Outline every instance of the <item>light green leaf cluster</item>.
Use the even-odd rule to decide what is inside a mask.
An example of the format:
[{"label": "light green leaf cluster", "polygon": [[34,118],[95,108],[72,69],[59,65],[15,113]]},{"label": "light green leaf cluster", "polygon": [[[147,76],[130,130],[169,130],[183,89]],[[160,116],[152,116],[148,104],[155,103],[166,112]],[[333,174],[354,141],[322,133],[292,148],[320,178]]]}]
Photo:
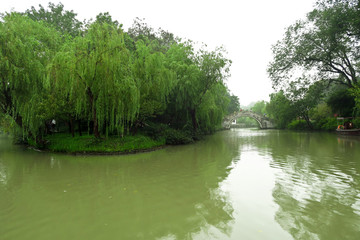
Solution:
[{"label": "light green leaf cluster", "polygon": [[47,74],[47,66],[56,52],[60,39],[57,32],[41,23],[35,22],[28,18],[15,13],[12,13],[5,16],[0,24],[0,80],[1,110],[15,119],[18,124],[22,126],[24,133],[29,133],[35,136],[39,134],[38,130],[43,124],[44,119],[37,103],[41,100],[45,90],[44,85]]},{"label": "light green leaf cluster", "polygon": [[172,71],[165,66],[166,58],[163,53],[154,51],[154,47],[151,45],[147,45],[141,40],[136,41],[136,50],[133,67],[134,76],[136,79],[138,87],[140,91],[140,106],[139,119],[141,120],[158,115],[163,113],[166,108],[167,99],[176,81],[176,76],[174,71]]},{"label": "light green leaf cluster", "polygon": [[61,89],[64,96],[68,98],[69,103],[74,105],[75,115],[79,118],[84,117],[97,123],[98,130],[105,128],[106,135],[110,132],[124,133],[125,128],[130,126],[137,114],[139,109],[139,91],[137,87],[136,81],[132,73],[130,52],[125,48],[123,33],[120,29],[113,25],[94,23],[90,27],[85,35],[74,39],[65,46],[57,55],[54,60],[52,81],[54,81],[55,89]]},{"label": "light green leaf cluster", "polygon": [[198,116],[198,121],[201,125],[202,129],[203,127],[206,132],[214,132],[218,126],[220,126],[222,122],[224,116],[228,114],[226,106],[228,106],[230,102],[230,98],[227,95],[227,91],[228,91],[224,85],[220,83],[217,83],[205,94],[202,102],[199,107]]}]

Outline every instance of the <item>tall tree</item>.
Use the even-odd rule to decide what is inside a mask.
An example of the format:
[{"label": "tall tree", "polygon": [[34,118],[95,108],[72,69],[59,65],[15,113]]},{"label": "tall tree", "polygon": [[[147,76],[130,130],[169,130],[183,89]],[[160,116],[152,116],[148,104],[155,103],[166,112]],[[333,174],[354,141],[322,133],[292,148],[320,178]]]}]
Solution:
[{"label": "tall tree", "polygon": [[227,113],[228,107],[231,99],[230,99],[228,94],[227,89],[223,83],[220,82],[215,84],[208,90],[204,96],[203,100],[199,106],[197,113],[197,120],[203,132],[210,133],[215,131],[217,127],[221,125],[223,118]]},{"label": "tall tree", "polygon": [[356,86],[355,88],[351,90],[351,93],[354,98],[355,107],[356,113],[358,116],[360,113],[360,86]]},{"label": "tall tree", "polygon": [[[348,88],[344,87],[338,87],[334,89],[327,95],[326,102],[331,108],[334,113],[340,116],[347,117],[349,117],[353,115],[353,111],[355,106],[355,102],[354,97],[351,93]],[[355,93],[355,89],[354,88],[353,93]]]},{"label": "tall tree", "polygon": [[99,13],[96,17],[96,22],[101,24],[106,23],[110,25],[115,25],[117,27],[122,27],[122,26],[117,20],[113,20],[111,14],[110,16],[109,12],[104,12],[106,13]]},{"label": "tall tree", "polygon": [[278,91],[280,92],[270,94],[270,100],[269,104],[266,105],[266,110],[269,114],[271,119],[274,119],[278,128],[286,128],[289,123],[294,119],[296,118],[296,113],[291,101],[285,96],[283,91]]},{"label": "tall tree", "polygon": [[159,51],[163,53],[166,53],[173,44],[181,42],[180,41],[180,39],[170,32],[162,29],[160,28],[156,31],[150,26],[145,22],[145,19],[135,18],[132,25],[128,30],[128,32],[127,32],[132,39],[136,42],[136,41],[141,40],[145,42],[146,44],[150,44],[151,42],[156,41],[157,43],[153,46],[155,47],[156,45],[155,51]]},{"label": "tall tree", "polygon": [[190,117],[192,126],[195,132],[198,128],[197,111],[202,103],[207,92],[214,86],[219,83],[222,83],[226,79],[231,61],[224,57],[224,49],[220,48],[210,52],[202,49],[197,53],[194,52],[191,42],[176,44],[171,47],[168,52],[169,66],[177,73],[178,81],[174,91],[173,100],[176,105],[175,108],[180,112],[184,113]]},{"label": "tall tree", "polygon": [[132,27],[129,28],[127,32],[131,37],[134,41],[141,40],[146,41],[144,42],[155,40],[156,38],[156,34],[153,28],[146,23],[145,20],[146,19],[135,18],[133,22]]},{"label": "tall tree", "polygon": [[53,3],[49,2],[47,9],[40,5],[38,10],[33,6],[25,12],[26,15],[35,21],[44,21],[52,27],[59,31],[63,34],[68,34],[74,37],[79,35],[84,24],[76,18],[77,14],[72,11],[64,10],[64,4],[60,3],[56,5]]},{"label": "tall tree", "polygon": [[54,74],[53,78],[56,82],[57,87],[63,88],[63,92],[74,102],[75,106],[76,114],[86,114],[93,123],[93,132],[95,137],[99,138],[101,130],[104,130],[107,135],[110,132],[124,133],[125,128],[130,126],[132,122],[135,118],[139,108],[139,93],[131,69],[130,55],[124,44],[123,33],[121,29],[112,24],[94,22],[90,27],[84,37],[77,37],[59,52],[53,64],[54,70]]},{"label": "tall tree", "polygon": [[266,104],[264,100],[256,102],[254,106],[251,109],[252,111],[262,115],[266,113]]},{"label": "tall tree", "polygon": [[236,112],[240,110],[240,101],[238,96],[231,94],[231,96],[229,92],[228,91],[227,95],[230,100],[227,112],[227,114],[230,114]]},{"label": "tall tree", "polygon": [[56,31],[47,27],[42,22],[36,22],[25,16],[22,16],[16,13],[12,13],[4,16],[3,21],[0,21],[0,102],[2,112],[9,115],[22,127],[25,134],[30,133],[35,137],[40,134],[39,129],[44,125],[43,110],[40,103],[44,100],[43,97],[46,92],[47,66],[55,54],[60,44],[60,36]]},{"label": "tall tree", "polygon": [[283,39],[272,47],[274,58],[269,67],[268,72],[275,88],[280,88],[288,86],[289,81],[296,80],[307,80],[302,83],[306,85],[308,80],[315,81],[325,80],[352,87],[357,84],[360,70],[358,60],[360,58],[359,23],[360,18],[358,1],[353,0],[349,1],[329,1],[323,0],[318,3],[317,8],[308,14],[307,19],[303,21],[299,21],[288,28]]},{"label": "tall tree", "polygon": [[291,82],[289,90],[287,97],[291,102],[291,104],[297,117],[303,118],[306,122],[309,129],[313,129],[313,127],[309,117],[310,111],[313,108],[322,100],[323,95],[324,83],[320,81],[313,84],[309,87],[304,87],[301,83],[297,82]]},{"label": "tall tree", "polygon": [[140,94],[140,104],[139,121],[142,122],[148,118],[162,114],[166,108],[167,104],[167,99],[176,81],[176,74],[165,66],[166,58],[165,60],[165,55],[153,49],[157,47],[157,42],[153,41],[151,45],[147,45],[141,40],[136,41],[136,50],[134,58],[133,71]]}]

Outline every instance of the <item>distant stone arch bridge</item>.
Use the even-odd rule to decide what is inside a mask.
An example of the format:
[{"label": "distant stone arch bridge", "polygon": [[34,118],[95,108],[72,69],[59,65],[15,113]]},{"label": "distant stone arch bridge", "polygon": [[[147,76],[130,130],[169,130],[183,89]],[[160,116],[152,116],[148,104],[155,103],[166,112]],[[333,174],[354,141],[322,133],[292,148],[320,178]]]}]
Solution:
[{"label": "distant stone arch bridge", "polygon": [[245,110],[247,111],[242,111],[236,112],[225,117],[222,124],[223,128],[228,129],[230,129],[233,122],[237,119],[241,117],[249,117],[254,119],[258,122],[261,129],[268,129],[276,127],[272,120],[266,117],[251,111],[249,111]]}]

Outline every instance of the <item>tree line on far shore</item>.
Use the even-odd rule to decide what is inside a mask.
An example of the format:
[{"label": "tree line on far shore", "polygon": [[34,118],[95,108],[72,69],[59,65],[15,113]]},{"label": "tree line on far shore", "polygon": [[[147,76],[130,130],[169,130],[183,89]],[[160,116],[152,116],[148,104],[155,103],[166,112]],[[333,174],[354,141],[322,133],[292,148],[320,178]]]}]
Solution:
[{"label": "tree line on far shore", "polygon": [[37,10],[34,6],[22,13],[14,12],[2,14],[0,24],[0,90],[1,122],[3,129],[9,129],[26,139],[32,139],[41,142],[44,136],[53,132],[53,128],[66,127],[72,135],[86,133],[92,134],[97,138],[115,135],[133,134],[144,129],[159,130],[159,126],[193,136],[199,133],[211,133],[220,126],[223,116],[239,109],[239,98],[229,93],[225,81],[229,75],[230,60],[226,56],[226,51],[221,47],[211,51],[204,47],[199,48],[190,40],[185,41],[162,29],[155,31],[141,19],[135,19],[132,27],[125,31],[122,26],[107,13],[99,13],[94,20],[81,22],[76,18],[77,14],[72,11],[67,11],[61,3],[57,5],[50,3],[47,9],[41,6]]},{"label": "tree line on far shore", "polygon": [[352,117],[356,127],[360,127],[360,14],[360,0],[319,0],[312,11],[308,13],[305,19],[298,21],[287,28],[283,38],[272,47],[273,59],[270,63],[268,69],[269,76],[276,92],[270,95],[270,103],[260,102],[254,107],[260,112],[265,113],[275,120],[279,128],[302,129],[312,129],[335,130],[338,124],[336,117]]}]

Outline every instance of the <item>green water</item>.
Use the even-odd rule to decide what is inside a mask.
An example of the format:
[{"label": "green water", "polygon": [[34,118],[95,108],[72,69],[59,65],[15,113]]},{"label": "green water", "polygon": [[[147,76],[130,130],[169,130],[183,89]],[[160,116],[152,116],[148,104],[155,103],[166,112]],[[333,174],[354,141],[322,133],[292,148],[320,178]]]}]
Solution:
[{"label": "green water", "polygon": [[341,137],[328,133],[302,133],[268,130],[237,129],[220,132],[192,145],[170,147],[154,152],[122,156],[76,156],[37,152],[18,146],[11,145],[11,140],[3,136],[0,140],[0,240],[27,239],[45,240],[66,239],[264,239],[360,239],[360,138]]}]

